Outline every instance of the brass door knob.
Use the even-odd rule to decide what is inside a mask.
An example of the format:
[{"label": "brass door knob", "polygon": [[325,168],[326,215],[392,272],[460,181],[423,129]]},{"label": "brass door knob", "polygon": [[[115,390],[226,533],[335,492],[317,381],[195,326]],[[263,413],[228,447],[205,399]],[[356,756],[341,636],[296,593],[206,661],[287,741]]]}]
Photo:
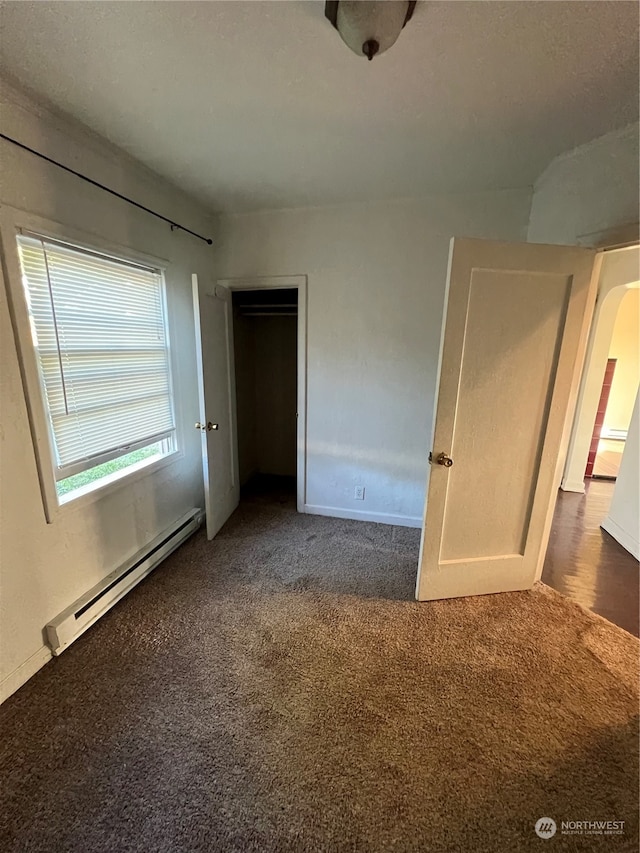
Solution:
[{"label": "brass door knob", "polygon": [[[451,467],[453,464],[453,460],[448,455],[444,453],[440,453],[436,458],[436,463],[445,467]],[[434,460],[431,452],[429,455],[429,463],[432,464]]]},{"label": "brass door knob", "polygon": [[210,431],[214,430],[215,431],[219,429],[219,424],[208,421],[206,426],[199,422],[195,422],[195,428],[204,431]]}]

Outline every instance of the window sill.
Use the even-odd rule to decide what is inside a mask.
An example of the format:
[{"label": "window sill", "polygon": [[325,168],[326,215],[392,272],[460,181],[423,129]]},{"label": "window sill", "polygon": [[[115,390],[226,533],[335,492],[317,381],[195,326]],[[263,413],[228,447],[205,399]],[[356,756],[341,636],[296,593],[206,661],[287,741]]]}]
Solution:
[{"label": "window sill", "polygon": [[127,486],[132,484],[174,463],[183,457],[184,453],[180,450],[174,450],[158,458],[142,461],[90,484],[65,495],[58,497],[58,513],[65,513],[88,506]]}]

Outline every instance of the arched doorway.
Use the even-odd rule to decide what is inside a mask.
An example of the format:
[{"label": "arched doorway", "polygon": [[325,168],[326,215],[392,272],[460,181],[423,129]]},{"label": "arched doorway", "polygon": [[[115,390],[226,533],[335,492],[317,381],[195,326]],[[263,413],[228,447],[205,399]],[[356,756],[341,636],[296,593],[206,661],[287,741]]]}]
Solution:
[{"label": "arched doorway", "polygon": [[[640,264],[640,247],[634,246],[604,253],[601,271],[598,295],[587,351],[583,373],[561,487],[564,491],[585,492],[585,474],[589,460],[589,453],[593,454],[592,440],[615,327],[620,310],[629,291],[640,288],[639,274]],[[634,394],[629,406],[633,407]]]}]

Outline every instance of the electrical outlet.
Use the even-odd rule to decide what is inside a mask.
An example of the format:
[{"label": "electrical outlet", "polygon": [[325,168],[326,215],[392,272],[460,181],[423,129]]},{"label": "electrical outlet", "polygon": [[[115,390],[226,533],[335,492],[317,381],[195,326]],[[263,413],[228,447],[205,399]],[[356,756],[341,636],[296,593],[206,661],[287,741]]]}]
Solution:
[{"label": "electrical outlet", "polygon": [[354,496],[355,500],[364,500],[365,496],[365,486],[355,485]]}]

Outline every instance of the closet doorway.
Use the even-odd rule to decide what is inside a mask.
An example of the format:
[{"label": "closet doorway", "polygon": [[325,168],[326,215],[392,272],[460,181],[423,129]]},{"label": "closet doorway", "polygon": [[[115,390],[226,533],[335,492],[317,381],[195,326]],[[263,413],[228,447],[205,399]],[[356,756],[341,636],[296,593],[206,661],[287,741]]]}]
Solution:
[{"label": "closet doorway", "polygon": [[249,491],[269,489],[295,492],[298,511],[304,511],[305,496],[306,392],[306,277],[298,277],[218,282],[230,291],[231,299],[233,376],[235,395],[236,468],[240,488]]}]

